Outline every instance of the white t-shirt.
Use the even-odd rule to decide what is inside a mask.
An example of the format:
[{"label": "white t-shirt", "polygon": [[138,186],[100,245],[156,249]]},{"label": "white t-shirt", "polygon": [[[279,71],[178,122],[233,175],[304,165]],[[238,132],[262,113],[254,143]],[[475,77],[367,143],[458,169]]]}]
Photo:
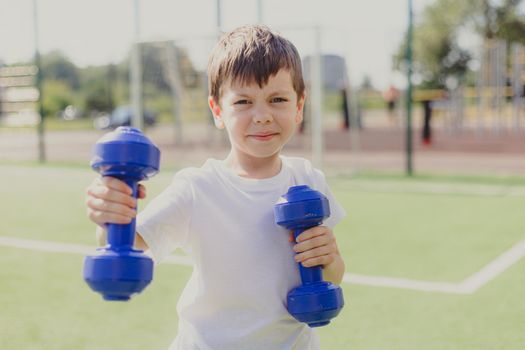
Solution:
[{"label": "white t-shirt", "polygon": [[319,349],[319,342],[317,336],[312,328],[295,320],[286,310],[286,298],[289,291],[301,284],[299,272],[287,231],[275,223],[273,208],[280,196],[287,192],[290,186],[305,184],[325,194],[330,201],[331,215],[323,224],[333,228],[346,214],[329,189],[322,172],[313,168],[309,161],[299,158],[281,157],[283,166],[276,176],[265,179],[249,179],[240,177],[226,167],[222,161],[210,159],[200,168],[188,168],[177,173],[172,183],[139,214],[137,221],[137,230],[148,245],[156,263],[160,262],[177,248],[182,248],[192,260],[194,265],[193,273],[178,301],[179,333],[169,349],[186,350],[220,350]]}]

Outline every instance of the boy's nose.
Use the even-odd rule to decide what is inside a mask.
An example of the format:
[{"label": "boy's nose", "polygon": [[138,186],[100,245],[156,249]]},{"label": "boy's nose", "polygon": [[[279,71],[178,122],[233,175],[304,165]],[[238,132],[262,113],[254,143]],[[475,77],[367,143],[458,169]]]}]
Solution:
[{"label": "boy's nose", "polygon": [[264,108],[258,108],[254,111],[253,122],[256,124],[267,124],[272,122],[273,118],[270,112]]}]

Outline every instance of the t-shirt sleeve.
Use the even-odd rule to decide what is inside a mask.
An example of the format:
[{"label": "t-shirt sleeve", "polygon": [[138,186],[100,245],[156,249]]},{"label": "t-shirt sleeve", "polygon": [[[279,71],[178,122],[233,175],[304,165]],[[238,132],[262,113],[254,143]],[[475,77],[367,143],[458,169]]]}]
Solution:
[{"label": "t-shirt sleeve", "polygon": [[191,218],[191,212],[193,205],[193,193],[190,181],[181,176],[176,175],[170,185],[159,195],[150,202],[143,211],[138,214],[137,221],[137,231],[146,243],[155,262],[158,263],[173,252],[176,248],[181,247],[185,244],[188,237]]},{"label": "t-shirt sleeve", "polygon": [[314,169],[314,177],[315,185],[316,189],[324,194],[328,199],[330,207],[331,216],[324,221],[323,225],[330,227],[332,229],[346,216],[346,212],[342,206],[337,200],[333,194],[326,181],[324,173],[318,169]]}]

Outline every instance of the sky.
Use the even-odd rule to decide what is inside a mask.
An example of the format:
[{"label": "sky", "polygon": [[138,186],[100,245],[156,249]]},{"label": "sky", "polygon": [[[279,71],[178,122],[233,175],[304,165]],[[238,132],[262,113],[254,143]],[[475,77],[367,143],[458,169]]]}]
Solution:
[{"label": "sky", "polygon": [[[351,81],[355,85],[360,84],[365,76],[369,76],[376,87],[383,88],[391,83],[402,84],[402,76],[394,74],[391,69],[392,55],[396,50],[407,28],[408,0],[262,0],[262,22],[286,36],[296,45],[303,56],[309,54],[313,49],[312,29],[317,25],[321,31],[321,45],[323,53],[340,54],[346,58]],[[41,54],[58,48],[79,66],[95,65],[120,62],[126,55],[136,37],[133,0],[33,0],[37,3],[38,25],[38,41]],[[176,39],[191,49],[191,56],[198,68],[202,68],[207,60],[207,56],[217,36],[217,0],[139,0],[139,37],[141,41]],[[0,60],[9,63],[32,58],[35,48],[35,34],[32,0],[0,0]],[[257,0],[221,0],[221,29],[227,31],[244,24],[256,23],[258,18]],[[425,6],[435,0],[413,0],[416,19]]]}]

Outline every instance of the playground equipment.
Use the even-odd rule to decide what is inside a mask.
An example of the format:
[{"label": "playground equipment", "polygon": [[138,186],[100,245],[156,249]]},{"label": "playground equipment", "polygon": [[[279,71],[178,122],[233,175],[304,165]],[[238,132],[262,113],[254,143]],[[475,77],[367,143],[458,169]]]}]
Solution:
[{"label": "playground equipment", "polygon": [[450,89],[448,107],[446,111],[447,129],[453,132],[464,127],[467,103],[465,101],[473,101],[476,106],[471,126],[475,128],[478,134],[488,131],[497,134],[504,130],[519,131],[521,127],[522,111],[524,104],[523,87],[525,82],[524,72],[525,52],[522,44],[514,43],[509,48],[506,41],[497,39],[487,40],[483,42],[477,55],[477,62],[480,66],[475,70],[476,78],[476,88],[466,88],[461,83]]},{"label": "playground equipment", "polygon": [[[287,297],[287,308],[294,318],[301,322],[305,322],[311,327],[315,327],[327,325],[331,319],[338,315],[344,304],[342,291],[340,287],[328,282],[323,281],[321,266],[305,267],[298,263],[302,285],[290,291]],[[329,202],[323,194],[304,185],[290,187],[287,193],[282,196],[274,208],[275,220],[277,224],[293,231],[295,240],[304,230],[320,225],[330,214]]]},{"label": "playground equipment", "polygon": [[[131,295],[139,293],[151,282],[153,275],[153,261],[141,251],[133,249],[135,230],[135,218],[128,224],[107,224],[108,240],[108,245],[97,250],[97,254],[86,257],[84,263],[84,278],[88,285],[96,292],[101,293],[104,299],[110,301],[125,301],[130,299]],[[132,127],[120,127],[104,136],[94,146],[91,167],[103,176],[110,176],[122,180],[132,188],[134,197],[137,197],[138,182],[149,178],[157,173],[159,169],[160,152],[156,146],[142,134],[140,130]]]},{"label": "playground equipment", "polygon": [[525,106],[525,96],[524,92],[525,82],[525,47],[519,43],[512,43],[510,47],[504,40],[486,40],[476,53],[471,69],[476,79],[476,85],[472,87],[466,86],[464,77],[451,76],[446,79],[446,90],[416,90],[413,95],[413,100],[417,102],[428,101],[435,112],[437,119],[433,117],[434,123],[439,122],[442,128],[450,134],[459,133],[465,130],[474,130],[479,136],[489,132],[496,134],[506,131],[520,132],[523,128],[523,110]]}]

